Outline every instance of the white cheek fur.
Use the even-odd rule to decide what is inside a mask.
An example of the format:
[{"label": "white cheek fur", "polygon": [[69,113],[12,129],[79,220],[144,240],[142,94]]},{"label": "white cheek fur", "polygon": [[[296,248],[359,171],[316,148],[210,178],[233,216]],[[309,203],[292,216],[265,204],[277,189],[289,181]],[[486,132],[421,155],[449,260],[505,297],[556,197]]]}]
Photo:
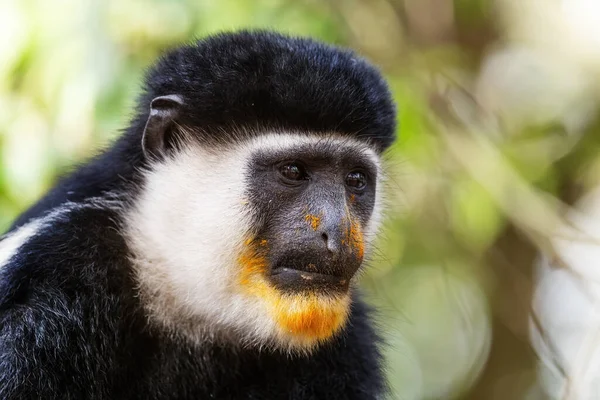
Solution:
[{"label": "white cheek fur", "polygon": [[[239,290],[239,257],[243,250],[245,240],[252,236],[252,211],[245,197],[245,176],[248,160],[255,151],[268,149],[279,150],[324,140],[304,135],[284,134],[265,134],[217,153],[193,145],[157,165],[147,173],[142,193],[125,219],[125,235],[133,254],[132,259],[139,283],[142,300],[149,313],[150,320],[198,342],[229,335],[244,344],[256,346],[271,346],[288,349],[294,346],[287,343],[262,301]],[[361,151],[379,166],[379,158],[371,149],[357,141],[333,136],[328,139]],[[365,230],[365,237],[369,239],[378,225],[379,201],[377,201],[372,222]]]}]

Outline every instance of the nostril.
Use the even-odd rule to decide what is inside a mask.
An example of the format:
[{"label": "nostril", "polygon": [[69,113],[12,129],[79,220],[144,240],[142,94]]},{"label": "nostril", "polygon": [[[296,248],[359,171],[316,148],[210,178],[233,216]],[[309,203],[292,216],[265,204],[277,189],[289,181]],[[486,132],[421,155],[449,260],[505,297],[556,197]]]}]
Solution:
[{"label": "nostril", "polygon": [[330,253],[335,254],[339,252],[339,250],[338,243],[326,233],[321,233],[321,238],[323,239],[325,246]]}]

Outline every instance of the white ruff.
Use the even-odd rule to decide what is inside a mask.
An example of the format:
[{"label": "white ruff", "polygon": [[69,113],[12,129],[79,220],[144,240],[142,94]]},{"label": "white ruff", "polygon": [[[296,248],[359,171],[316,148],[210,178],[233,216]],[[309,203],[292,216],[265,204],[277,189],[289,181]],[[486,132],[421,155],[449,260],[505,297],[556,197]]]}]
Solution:
[{"label": "white ruff", "polygon": [[[267,134],[215,151],[192,145],[165,160],[156,163],[146,174],[145,184],[136,203],[125,217],[125,236],[131,248],[142,300],[149,313],[150,320],[196,342],[226,337],[246,345],[274,347],[288,349],[307,346],[294,344],[281,331],[267,311],[263,301],[240,290],[238,277],[240,272],[239,259],[246,239],[252,237],[253,208],[246,198],[246,184],[248,165],[252,155],[258,151],[295,149],[298,145],[313,144],[317,147],[326,140],[335,144],[337,148],[353,148],[368,157],[377,167],[380,175],[379,158],[371,148],[361,142],[336,135],[327,138],[293,134]],[[378,217],[374,215],[373,221],[365,229],[365,238],[369,240],[377,226]],[[379,199],[374,212],[379,213]]]}]

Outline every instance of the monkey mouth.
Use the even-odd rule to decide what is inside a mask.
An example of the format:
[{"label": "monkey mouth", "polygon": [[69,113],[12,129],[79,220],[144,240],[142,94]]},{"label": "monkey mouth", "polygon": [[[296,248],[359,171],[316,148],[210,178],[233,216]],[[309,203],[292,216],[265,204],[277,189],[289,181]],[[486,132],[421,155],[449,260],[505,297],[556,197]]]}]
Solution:
[{"label": "monkey mouth", "polygon": [[344,292],[348,290],[349,284],[349,279],[345,277],[339,276],[284,267],[279,267],[272,270],[271,278],[276,287],[281,290],[294,292],[310,290],[328,292]]}]

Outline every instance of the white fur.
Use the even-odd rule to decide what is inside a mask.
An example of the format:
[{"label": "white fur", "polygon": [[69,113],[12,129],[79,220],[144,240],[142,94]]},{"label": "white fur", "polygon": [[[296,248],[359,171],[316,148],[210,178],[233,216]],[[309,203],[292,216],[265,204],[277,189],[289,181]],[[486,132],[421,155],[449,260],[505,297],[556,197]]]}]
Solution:
[{"label": "white fur", "polygon": [[278,335],[277,327],[260,300],[244,293],[239,287],[239,257],[246,239],[252,237],[252,209],[246,198],[246,177],[248,160],[255,151],[292,149],[301,144],[317,144],[325,140],[331,141],[337,146],[348,146],[362,152],[379,167],[379,158],[373,150],[361,142],[335,135],[326,138],[294,134],[267,134],[256,136],[244,142],[214,151],[196,145],[190,146],[165,161],[157,162],[147,174],[141,195],[125,220],[125,234],[134,255],[132,260],[136,269],[142,299],[147,308],[151,320],[197,341],[225,334],[245,343],[259,346],[272,345],[286,347]]},{"label": "white fur", "polygon": [[0,241],[0,268],[7,264],[23,245],[33,236],[38,232],[42,225],[41,220],[35,220],[21,227],[15,231],[9,234]]}]

